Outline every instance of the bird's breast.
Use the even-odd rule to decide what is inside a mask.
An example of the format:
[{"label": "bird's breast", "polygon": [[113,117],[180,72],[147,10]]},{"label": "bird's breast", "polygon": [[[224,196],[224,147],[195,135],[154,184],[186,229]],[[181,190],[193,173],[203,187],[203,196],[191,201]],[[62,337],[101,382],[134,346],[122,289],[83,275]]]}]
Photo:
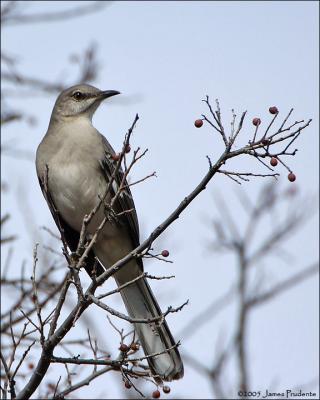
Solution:
[{"label": "bird's breast", "polygon": [[106,186],[103,176],[98,170],[97,166],[90,163],[78,162],[66,162],[60,163],[54,162],[49,166],[48,175],[48,186],[54,202],[59,212],[70,226],[79,231],[81,227],[84,216],[90,213],[97,204],[104,193]]}]

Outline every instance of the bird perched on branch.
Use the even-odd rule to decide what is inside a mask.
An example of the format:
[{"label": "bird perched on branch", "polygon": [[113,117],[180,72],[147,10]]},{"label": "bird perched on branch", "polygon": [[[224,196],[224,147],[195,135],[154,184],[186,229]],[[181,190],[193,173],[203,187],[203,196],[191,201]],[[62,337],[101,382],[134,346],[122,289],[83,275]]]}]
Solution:
[{"label": "bird perched on branch", "polygon": [[[41,187],[51,212],[71,251],[76,252],[84,219],[100,202],[102,203],[88,225],[86,234],[93,235],[106,214],[105,205],[110,203],[118,191],[123,177],[123,172],[120,168],[114,175],[117,163],[112,157],[115,153],[108,140],[92,126],[92,116],[103,100],[119,94],[119,91],[109,90],[103,91],[86,84],[79,84],[63,91],[58,97],[54,106],[47,132],[37,149],[36,168]],[[85,261],[85,268],[90,276],[101,274],[139,245],[139,229],[137,215],[130,190],[127,184],[116,197],[112,212],[120,217],[108,219],[96,240]],[[163,380],[180,379],[183,375],[183,363],[165,319],[150,323],[135,323],[135,329],[146,355],[163,353],[147,359],[153,375]],[[123,288],[120,292],[130,318],[147,320],[161,316],[161,311],[146,279],[142,278]],[[143,274],[142,258],[134,258],[115,273],[114,277],[119,287]],[[112,184],[108,185],[113,178]]]}]

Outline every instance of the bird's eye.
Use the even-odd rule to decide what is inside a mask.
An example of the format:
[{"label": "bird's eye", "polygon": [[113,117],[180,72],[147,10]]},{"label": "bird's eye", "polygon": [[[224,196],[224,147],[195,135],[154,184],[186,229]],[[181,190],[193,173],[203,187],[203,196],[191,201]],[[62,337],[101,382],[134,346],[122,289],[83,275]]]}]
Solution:
[{"label": "bird's eye", "polygon": [[79,91],[75,91],[77,92],[73,93],[73,95],[72,95],[74,99],[78,101],[84,98],[84,94]]}]

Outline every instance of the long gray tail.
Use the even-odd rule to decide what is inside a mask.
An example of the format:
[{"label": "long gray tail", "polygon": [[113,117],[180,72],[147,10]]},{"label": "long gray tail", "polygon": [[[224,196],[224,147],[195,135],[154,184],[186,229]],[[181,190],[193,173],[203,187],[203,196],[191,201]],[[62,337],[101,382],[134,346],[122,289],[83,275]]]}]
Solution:
[{"label": "long gray tail", "polygon": [[[146,355],[164,352],[163,354],[153,357],[148,358],[149,367],[155,376],[159,376],[162,380],[169,381],[176,379],[182,378],[184,373],[183,364],[178,350],[176,347],[167,352],[165,350],[176,345],[165,319],[163,322],[139,323],[135,323],[135,329],[141,344]],[[144,319],[153,318],[161,315],[161,311],[148,283],[145,279],[141,279],[122,289],[121,294],[127,310],[130,317]]]}]

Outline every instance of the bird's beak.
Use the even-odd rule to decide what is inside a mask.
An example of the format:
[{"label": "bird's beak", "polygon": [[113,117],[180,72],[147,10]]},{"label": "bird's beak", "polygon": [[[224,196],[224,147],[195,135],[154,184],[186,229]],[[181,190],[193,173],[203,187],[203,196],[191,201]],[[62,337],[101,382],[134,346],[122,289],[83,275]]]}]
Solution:
[{"label": "bird's beak", "polygon": [[104,99],[120,94],[120,92],[115,90],[105,90],[107,91],[102,91],[100,94],[102,99]]}]

